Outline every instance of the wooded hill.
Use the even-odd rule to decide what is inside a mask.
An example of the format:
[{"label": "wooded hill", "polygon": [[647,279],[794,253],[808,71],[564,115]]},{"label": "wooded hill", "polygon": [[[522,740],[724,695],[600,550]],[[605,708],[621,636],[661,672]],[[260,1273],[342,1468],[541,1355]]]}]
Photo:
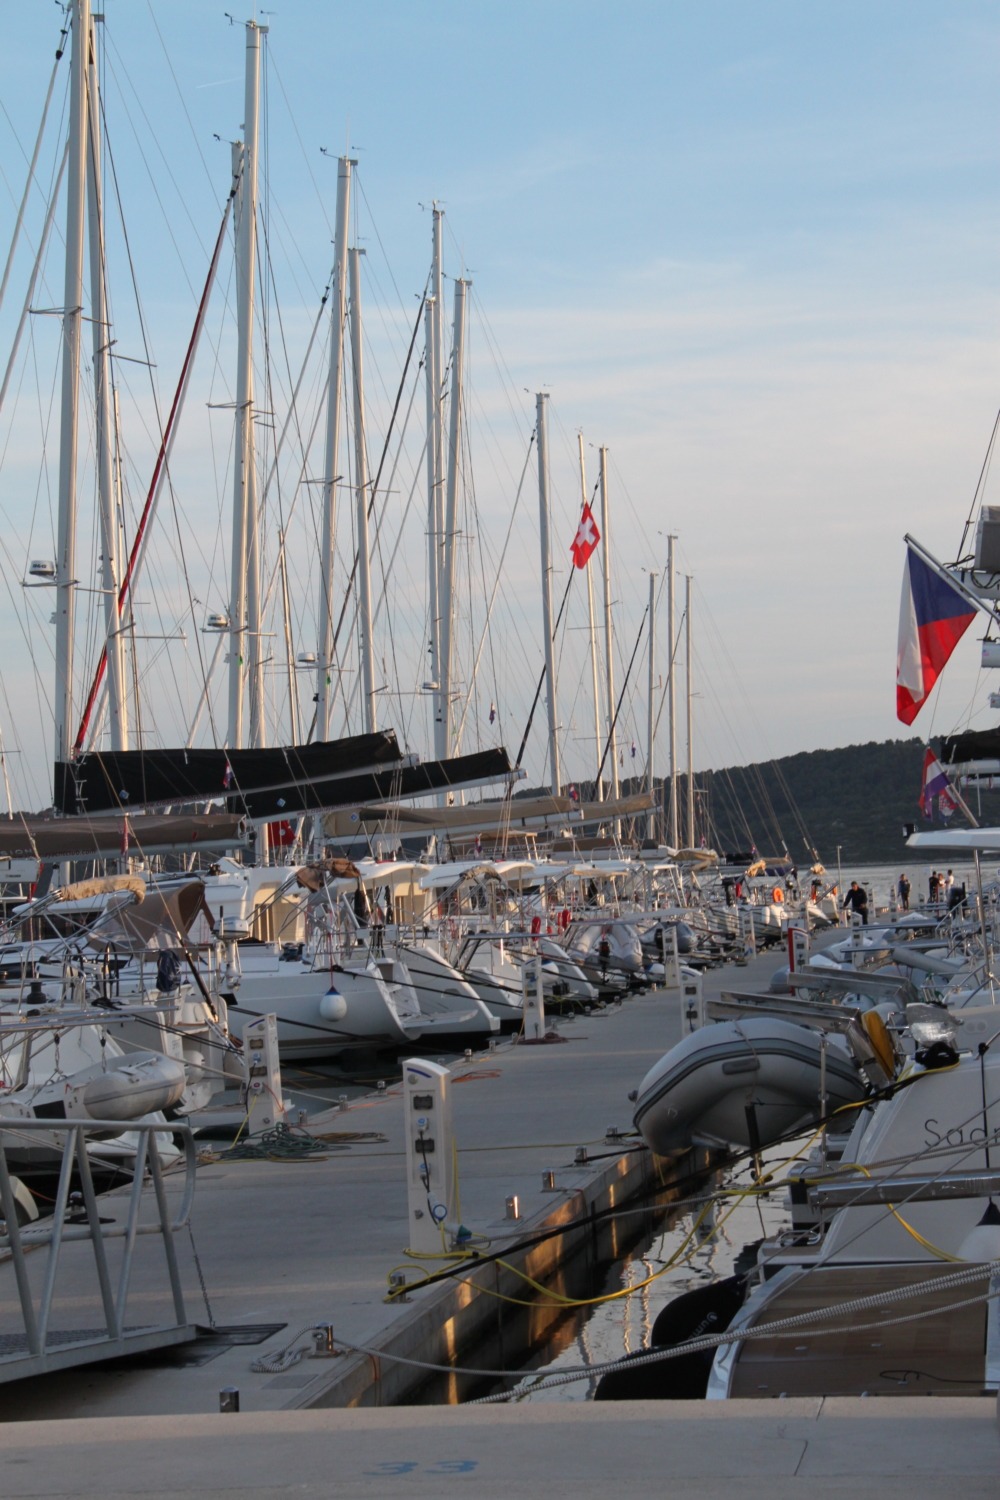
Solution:
[{"label": "wooded hill", "polygon": [[[769,763],[699,773],[695,778],[698,841],[704,831],[708,843],[721,852],[747,849],[754,843],[762,855],[780,854],[784,846],[799,865],[811,860],[813,846],[826,865],[834,861],[839,844],[843,862],[894,863],[903,849],[903,824],[910,823],[925,829],[944,826],[938,817],[933,823],[923,820],[919,805],[924,743],[915,738],[801,753]],[[974,790],[962,793],[981,824],[1000,824],[1000,791],[978,793]],[[685,778],[681,778],[680,809],[685,807]],[[957,826],[966,826],[961,812],[952,819]]]},{"label": "wooded hill", "polygon": [[[748,852],[754,847],[765,857],[788,853],[801,869],[813,862],[813,850],[830,867],[840,846],[842,863],[896,863],[903,851],[905,823],[924,829],[945,826],[937,815],[932,823],[922,818],[919,802],[925,744],[914,738],[800,753],[768,763],[701,772],[695,776],[696,844],[703,842],[721,853]],[[1000,825],[1000,793],[972,790],[963,794],[981,825]],[[681,844],[686,843],[686,776],[677,778]],[[585,802],[594,800],[594,784],[581,781],[572,788]],[[626,778],[621,781],[622,794],[643,790],[643,782]],[[663,806],[662,837],[666,842],[666,788],[661,786]],[[517,796],[544,795],[548,788],[523,789]],[[960,811],[952,820],[957,827],[968,826]]]}]

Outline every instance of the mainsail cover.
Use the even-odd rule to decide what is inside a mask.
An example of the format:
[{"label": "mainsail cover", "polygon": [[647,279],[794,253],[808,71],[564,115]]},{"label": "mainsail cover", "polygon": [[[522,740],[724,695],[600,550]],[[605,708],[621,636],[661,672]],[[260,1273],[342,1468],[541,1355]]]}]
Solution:
[{"label": "mainsail cover", "polygon": [[[37,859],[113,857],[121,854],[126,819],[119,814],[92,818],[73,817],[59,818],[18,817],[0,820],[0,857]],[[129,845],[140,855],[204,848],[221,849],[243,842],[245,835],[245,821],[239,816],[226,813],[210,814],[157,814],[128,818]]]},{"label": "mainsail cover", "polygon": [[[229,796],[230,811],[241,812],[250,799],[264,792],[333,779],[400,763],[401,755],[394,731],[388,730],[331,741],[269,749],[226,750],[213,748],[90,752],[73,763],[55,763],[55,807],[64,814],[71,815],[214,800]],[[276,811],[282,807],[273,798]]]},{"label": "mainsail cover", "polygon": [[229,795],[228,806],[257,822],[344,807],[354,807],[383,800],[423,796],[504,779],[513,773],[505,748],[498,748],[439,761],[426,762],[385,771],[361,773],[335,779],[321,778],[287,787],[263,790],[251,794],[241,787],[242,795]]},{"label": "mainsail cover", "polygon": [[945,738],[942,743],[939,759],[945,766],[957,766],[970,764],[975,762],[1000,760],[1000,727],[976,731],[969,731]]}]

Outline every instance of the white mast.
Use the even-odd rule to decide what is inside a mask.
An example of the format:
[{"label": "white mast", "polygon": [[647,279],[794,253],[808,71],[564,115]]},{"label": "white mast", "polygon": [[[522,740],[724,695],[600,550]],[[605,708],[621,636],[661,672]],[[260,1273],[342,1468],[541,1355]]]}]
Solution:
[{"label": "white mast", "polygon": [[434,745],[436,758],[446,757],[447,749],[442,740],[444,719],[440,711],[440,684],[442,637],[442,616],[440,603],[443,565],[443,418],[442,395],[443,363],[443,297],[442,212],[434,203],[432,213],[432,260],[430,290],[425,314],[426,368],[428,563],[428,648],[429,680],[434,698]]},{"label": "white mast", "polygon": [[676,849],[679,845],[678,789],[676,772],[677,750],[676,719],[676,675],[675,605],[674,534],[669,534],[668,539],[667,584],[668,640],[669,644],[668,681],[669,687],[668,698],[669,770],[669,845]]},{"label": "white mast", "polygon": [[693,848],[695,839],[695,806],[693,768],[692,676],[692,650],[691,617],[692,578],[687,574],[686,579],[685,613],[686,629],[686,683],[687,705],[687,782],[686,789],[687,819],[687,839],[688,847]]},{"label": "white mast", "polygon": [[611,769],[611,795],[613,799],[618,799],[620,788],[618,770],[617,743],[615,724],[615,706],[610,567],[610,534],[607,460],[608,450],[606,446],[599,449],[602,527],[604,628],[606,660],[607,720]]},{"label": "white mast", "polygon": [[290,600],[288,587],[286,545],[286,534],[282,529],[278,535],[280,576],[287,684],[288,688],[290,744],[295,745],[300,743],[299,709],[298,692],[293,655]]},{"label": "white mast", "polygon": [[[439,588],[437,512],[438,498],[438,481],[434,435],[435,425],[435,411],[439,401],[439,385],[434,337],[434,297],[427,297],[424,313],[425,337],[426,446],[427,485],[427,558],[428,600],[427,619],[428,679],[424,686],[433,694],[432,704],[436,705],[439,688],[439,616],[438,593]],[[435,710],[435,754],[437,754],[438,717]]]},{"label": "white mast", "polygon": [[[655,689],[655,599],[657,574],[651,571],[649,577],[649,626],[648,649],[648,711],[646,765],[646,791],[652,793],[654,789],[654,751],[655,717],[654,697]],[[651,809],[648,816],[648,837],[655,839],[657,818],[655,809]]]},{"label": "white mast", "polygon": [[358,560],[359,619],[364,727],[366,734],[376,730],[376,704],[373,659],[372,613],[368,521],[369,486],[366,447],[363,370],[362,326],[360,292],[360,258],[364,251],[353,247],[349,252],[349,262],[355,442],[356,525]]},{"label": "white mast", "polygon": [[347,248],[352,160],[342,156],[338,162],[335,244],[326,437],[323,483],[323,518],[320,562],[319,655],[317,670],[316,738],[320,741],[329,739],[329,729],[333,665],[333,587],[336,525],[336,487],[339,477],[339,452],[344,350],[344,327],[346,302]]},{"label": "white mast", "polygon": [[74,0],[69,127],[70,133],[67,212],[65,278],[64,282],[61,420],[56,576],[55,691],[55,760],[69,762],[73,744],[73,661],[76,577],[75,534],[76,529],[79,380],[82,317],[87,115],[86,106],[87,60],[91,39],[90,0]]},{"label": "white mast", "polygon": [[[434,203],[432,215],[432,276],[431,283],[433,299],[432,315],[434,368],[436,381],[432,429],[433,433],[435,476],[434,517],[434,529],[437,540],[436,576],[438,602],[440,597],[444,539],[443,535],[445,468],[445,455],[443,390],[445,375],[443,257],[443,211]],[[438,660],[441,648],[441,618],[439,613],[436,623]]]},{"label": "white mast", "polygon": [[[239,748],[243,745],[243,689],[247,664],[253,662],[255,682],[259,685],[260,620],[252,617],[247,607],[259,612],[259,558],[256,540],[253,415],[253,331],[256,253],[257,171],[259,128],[260,37],[268,30],[252,21],[246,24],[246,42],[244,144],[234,148],[240,179],[237,209],[237,290],[238,336],[230,631],[228,747]],[[257,686],[253,685],[252,730],[262,730],[262,723],[253,723],[261,705],[257,701]],[[257,583],[248,582],[248,571],[257,570]],[[238,165],[241,152],[242,170]]]},{"label": "white mast", "polygon": [[549,523],[549,470],[548,465],[546,407],[548,396],[544,393],[536,393],[536,400],[541,564],[546,675],[546,688],[549,734],[549,758],[552,795],[559,796],[561,787],[561,779],[557,733],[557,693],[553,631],[552,588],[552,568]]},{"label": "white mast", "polygon": [[454,591],[458,488],[461,459],[461,434],[465,325],[466,289],[472,283],[460,278],[455,283],[450,416],[449,429],[446,509],[444,519],[444,563],[440,583],[439,599],[441,622],[441,634],[438,711],[438,733],[435,740],[437,759],[444,759],[451,755],[453,749],[451,741],[452,685],[454,658]]},{"label": "white mast", "polygon": [[88,193],[89,253],[95,399],[97,477],[102,539],[102,587],[104,598],[108,683],[108,709],[112,750],[122,750],[128,747],[128,708],[124,645],[118,601],[120,582],[120,529],[118,515],[118,487],[114,457],[115,409],[112,397],[110,352],[111,331],[106,297],[99,88],[96,59],[91,48],[88,71]]},{"label": "white mast", "polygon": [[[601,731],[601,709],[599,693],[593,581],[592,558],[586,564],[588,611],[588,623],[593,702],[596,765],[600,765],[603,743]],[[582,503],[585,507],[588,502],[583,434],[578,432],[578,445]],[[597,801],[603,801],[603,775],[596,778],[595,797]]]}]

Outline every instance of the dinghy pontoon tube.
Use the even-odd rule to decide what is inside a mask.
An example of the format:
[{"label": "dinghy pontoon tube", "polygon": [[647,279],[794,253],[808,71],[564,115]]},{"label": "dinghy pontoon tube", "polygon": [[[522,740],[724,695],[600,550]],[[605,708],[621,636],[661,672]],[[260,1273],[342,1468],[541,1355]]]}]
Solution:
[{"label": "dinghy pontoon tube", "polygon": [[771,1017],[753,1017],[705,1026],[682,1040],[648,1072],[638,1092],[633,1122],[652,1150],[662,1155],[683,1151],[693,1144],[729,1148],[760,1149],[797,1129],[818,1123],[822,1117],[821,1074],[825,1071],[826,1115],[866,1097],[866,1085],[840,1039]]}]

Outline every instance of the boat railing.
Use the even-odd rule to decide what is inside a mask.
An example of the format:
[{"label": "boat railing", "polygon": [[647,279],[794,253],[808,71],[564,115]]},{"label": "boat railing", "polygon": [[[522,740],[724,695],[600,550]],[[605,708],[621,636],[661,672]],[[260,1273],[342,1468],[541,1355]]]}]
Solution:
[{"label": "boat railing", "polygon": [[[106,1217],[110,1199],[98,1201],[87,1142],[96,1133],[121,1135],[124,1123],[94,1120],[4,1119],[0,1114],[0,1264],[12,1265],[17,1288],[21,1329],[0,1339],[0,1382],[187,1341],[197,1334],[188,1322],[175,1242],[176,1232],[189,1224],[195,1188],[196,1154],[191,1128],[174,1123],[131,1121],[124,1127],[137,1138],[133,1175],[123,1222]],[[63,1137],[63,1150],[51,1218],[20,1224],[14,1174],[8,1162],[8,1143],[37,1135]],[[148,1235],[161,1237],[173,1319],[156,1324],[128,1325],[126,1319],[138,1240]],[[103,1316],[103,1327],[63,1330],[52,1327],[56,1301],[80,1303],[80,1287],[62,1271],[67,1242],[90,1240]],[[170,1206],[157,1138],[163,1135],[183,1148],[183,1174],[179,1202]],[[108,1244],[122,1241],[114,1267]],[[71,1188],[76,1181],[79,1190],[71,1203]],[[39,1262],[32,1252],[49,1251]],[[142,1211],[152,1202],[152,1213]]]}]

